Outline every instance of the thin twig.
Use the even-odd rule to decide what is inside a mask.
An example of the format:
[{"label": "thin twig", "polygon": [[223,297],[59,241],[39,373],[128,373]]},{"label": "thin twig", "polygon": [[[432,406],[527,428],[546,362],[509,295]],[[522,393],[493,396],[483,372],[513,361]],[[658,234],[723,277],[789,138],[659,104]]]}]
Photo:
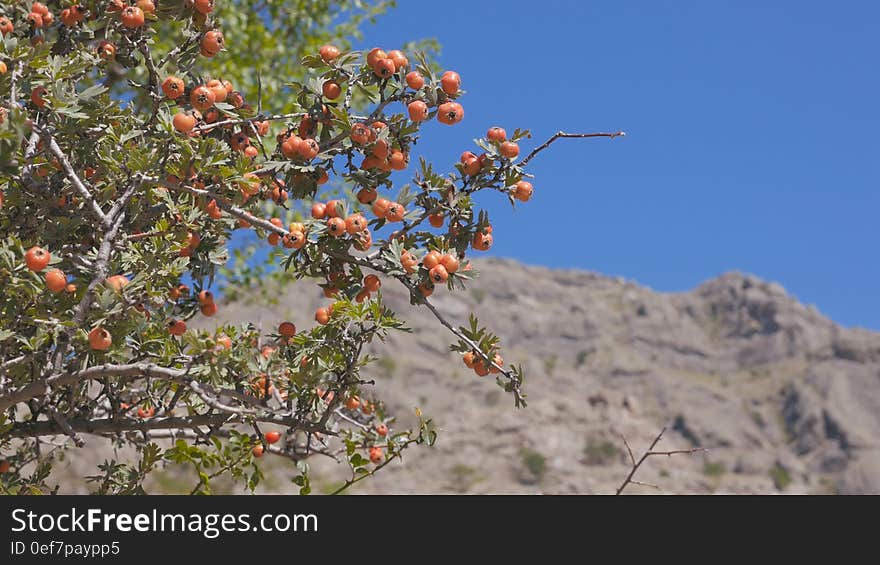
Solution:
[{"label": "thin twig", "polygon": [[547,148],[555,141],[561,138],[585,138],[606,137],[612,139],[626,135],[626,133],[621,131],[610,133],[567,133],[560,131],[555,134],[542,144],[530,152],[523,160],[519,162],[519,166],[525,166],[539,153]]},{"label": "thin twig", "polygon": [[632,462],[632,467],[629,473],[615,494],[619,496],[629,484],[634,484],[652,487],[659,490],[659,486],[634,480],[634,476],[643,463],[650,457],[661,455],[670,456],[678,454],[693,454],[699,452],[707,452],[709,449],[701,448],[696,448],[681,450],[659,451],[653,451],[663,436],[667,428],[665,426],[652,442],[648,448],[637,461],[634,456],[629,444],[622,433],[621,436],[629,454]]}]

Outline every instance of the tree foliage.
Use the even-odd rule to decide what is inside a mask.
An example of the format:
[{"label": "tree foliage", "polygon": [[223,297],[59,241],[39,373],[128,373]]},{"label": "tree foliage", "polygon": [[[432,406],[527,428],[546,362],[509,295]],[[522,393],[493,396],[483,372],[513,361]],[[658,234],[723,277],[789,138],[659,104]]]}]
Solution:
[{"label": "tree foliage", "polygon": [[[258,459],[272,454],[295,461],[295,484],[309,493],[308,458],[325,455],[351,467],[345,488],[387,465],[413,444],[433,444],[437,435],[431,420],[421,416],[414,429],[401,429],[371,389],[369,343],[408,328],[382,301],[381,284],[400,284],[410,291],[413,308],[427,308],[452,332],[451,346],[478,375],[490,375],[524,407],[522,369],[502,364],[501,340],[472,317],[466,327],[453,327],[430,302],[431,293],[461,290],[475,274],[468,257],[492,245],[489,212],[474,208],[473,193],[495,190],[512,203],[532,196],[524,166],[545,144],[520,161],[518,144],[529,132],[492,130],[447,173],[426,162],[409,163],[410,151],[423,132],[462,120],[458,75],[443,72],[422,51],[350,52],[344,39],[391,4],[319,0],[158,0],[57,0],[45,4],[20,2],[0,7],[0,118],[0,460],[0,484],[5,492],[48,492],[51,463],[93,435],[137,450],[137,461],[103,461],[88,480],[100,494],[141,493],[148,473],[165,463],[191,466],[196,481],[192,493],[211,493],[213,479],[225,475],[254,490],[262,478]],[[225,279],[227,297],[258,281],[252,259],[228,243],[244,232],[271,250],[268,259],[284,276],[314,280],[328,297],[326,307],[267,332],[250,323],[197,331],[186,327],[192,318],[213,316],[219,308],[212,291]],[[324,202],[332,189],[342,197]]]}]

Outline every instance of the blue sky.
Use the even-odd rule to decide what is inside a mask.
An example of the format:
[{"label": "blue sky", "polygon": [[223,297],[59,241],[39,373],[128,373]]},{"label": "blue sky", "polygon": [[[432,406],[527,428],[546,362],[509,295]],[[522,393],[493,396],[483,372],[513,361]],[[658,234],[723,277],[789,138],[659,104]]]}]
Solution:
[{"label": "blue sky", "polygon": [[555,267],[576,267],[629,278],[661,291],[684,290],[728,270],[743,270],[783,284],[794,295],[844,325],[880,329],[880,229],[876,220],[880,203],[880,78],[877,65],[880,4],[869,2],[646,1],[636,2],[562,1],[446,1],[442,5],[407,0],[366,30],[361,47],[395,48],[408,39],[435,37],[443,44],[441,63],[463,75],[465,120],[454,128],[432,123],[416,150],[438,164],[453,163],[489,125],[530,128],[537,144],[556,131],[627,130],[627,138],[613,140],[562,140],[533,162],[536,192],[532,201],[513,212],[500,195],[492,194],[482,201],[494,210],[495,255]]}]

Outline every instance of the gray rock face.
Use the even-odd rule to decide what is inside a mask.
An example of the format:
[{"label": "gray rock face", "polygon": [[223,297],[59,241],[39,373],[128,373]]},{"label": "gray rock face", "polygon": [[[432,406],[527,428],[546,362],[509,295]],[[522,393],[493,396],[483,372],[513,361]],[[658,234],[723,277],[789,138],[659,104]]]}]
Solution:
[{"label": "gray rock face", "polygon": [[[363,481],[355,492],[418,493],[611,493],[628,471],[622,433],[636,452],[643,450],[665,425],[668,429],[659,449],[708,448],[708,454],[650,459],[638,477],[671,493],[863,492],[880,493],[880,333],[842,328],[788,295],[782,287],[745,274],[728,273],[684,293],[658,293],[628,281],[576,270],[552,270],[491,258],[477,263],[481,275],[466,292],[435,291],[433,302],[455,324],[464,324],[470,310],[501,336],[505,361],[524,364],[529,406],[520,411],[492,380],[475,377],[448,348],[452,337],[425,310],[409,306],[407,296],[389,282],[382,288],[385,302],[409,321],[415,332],[397,335],[374,349],[385,360],[366,370],[377,379],[376,391],[405,424],[412,423],[416,406],[439,423],[442,432],[438,444],[391,466],[371,480]],[[280,293],[280,305],[230,304],[221,308],[220,321],[259,318],[267,328],[286,318],[308,327],[315,307],[324,300],[316,286],[294,285]],[[337,482],[340,470],[316,460],[314,470],[316,490]],[[272,462],[275,489],[288,492],[290,470]],[[650,488],[632,487],[632,493],[652,493]]]}]

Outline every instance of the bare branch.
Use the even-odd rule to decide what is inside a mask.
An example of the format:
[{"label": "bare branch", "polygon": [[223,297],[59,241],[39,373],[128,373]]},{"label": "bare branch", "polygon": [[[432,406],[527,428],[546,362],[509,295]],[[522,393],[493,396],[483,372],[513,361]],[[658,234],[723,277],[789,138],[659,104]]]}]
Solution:
[{"label": "bare branch", "polygon": [[660,490],[658,486],[650,483],[646,483],[634,480],[634,476],[643,463],[650,457],[660,455],[670,456],[678,454],[693,454],[699,452],[707,452],[709,449],[701,448],[695,448],[682,450],[660,451],[653,451],[663,436],[667,428],[665,426],[652,442],[648,448],[636,462],[632,451],[625,437],[621,433],[621,436],[626,446],[633,464],[629,473],[615,494],[619,496],[629,484],[633,484],[652,487]]},{"label": "bare branch", "polygon": [[519,166],[525,166],[538,154],[550,146],[555,141],[562,138],[585,138],[606,137],[611,139],[627,135],[622,131],[611,133],[575,133],[571,134],[560,131],[555,134],[542,144],[531,151],[523,160],[519,162]]},{"label": "bare branch", "polygon": [[9,105],[11,109],[17,103],[18,95],[18,79],[22,74],[24,66],[24,61],[20,60],[12,71],[10,79],[10,90]]}]

